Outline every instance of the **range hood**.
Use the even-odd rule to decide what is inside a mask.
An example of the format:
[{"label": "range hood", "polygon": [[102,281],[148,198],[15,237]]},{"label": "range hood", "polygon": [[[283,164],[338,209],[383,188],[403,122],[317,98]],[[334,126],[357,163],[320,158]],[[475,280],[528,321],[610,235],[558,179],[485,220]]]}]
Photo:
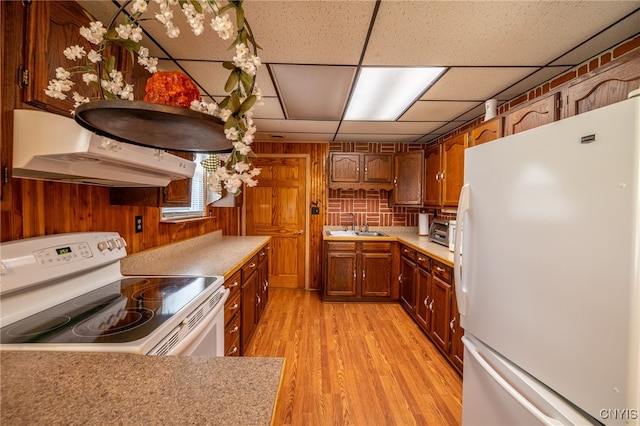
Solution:
[{"label": "range hood", "polygon": [[13,177],[115,187],[157,187],[169,185],[170,181],[192,177],[195,169],[195,163],[160,150],[116,141],[95,134],[77,124],[74,119],[43,111],[18,109],[14,111]]}]

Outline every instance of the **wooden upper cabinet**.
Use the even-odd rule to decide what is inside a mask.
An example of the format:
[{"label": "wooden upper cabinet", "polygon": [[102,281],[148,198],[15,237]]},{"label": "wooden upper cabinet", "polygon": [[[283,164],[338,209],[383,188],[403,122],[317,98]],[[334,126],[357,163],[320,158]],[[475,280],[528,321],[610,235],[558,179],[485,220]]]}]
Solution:
[{"label": "wooden upper cabinet", "polygon": [[514,134],[550,123],[559,119],[560,114],[559,104],[560,94],[556,93],[548,96],[509,112],[505,117],[504,121],[505,125],[504,135],[506,136]]},{"label": "wooden upper cabinet", "polygon": [[[165,187],[116,187],[110,188],[110,204],[117,205],[128,205],[158,207],[189,207],[191,204],[191,198],[192,178],[187,178],[172,181]],[[186,152],[169,152],[172,154],[193,161],[195,157],[194,153]]]},{"label": "wooden upper cabinet", "polygon": [[437,146],[430,148],[425,151],[425,176],[423,204],[430,207],[454,207],[458,205],[458,200],[463,183],[464,175],[464,151],[466,147],[467,136],[464,134],[460,134]]},{"label": "wooden upper cabinet", "polygon": [[466,147],[466,135],[462,134],[447,141],[442,144],[442,163],[443,169],[442,192],[442,204],[446,207],[453,207],[457,206],[464,178],[464,151]]},{"label": "wooden upper cabinet", "polygon": [[395,177],[394,188],[392,194],[392,203],[395,205],[422,205],[423,176],[424,156],[424,151],[414,151],[401,153],[395,155]]},{"label": "wooden upper cabinet", "polygon": [[[25,59],[23,76],[24,94],[24,102],[39,108],[64,115],[69,116],[74,104],[71,93],[67,93],[67,99],[63,100],[51,98],[44,93],[50,80],[55,78],[55,68],[60,67],[68,68],[76,63],[64,57],[63,51],[67,47],[75,44],[85,47],[87,53],[90,49],[90,43],[79,34],[80,27],[89,25],[90,20],[85,14],[81,6],[76,1],[30,1],[28,5],[25,47]],[[74,74],[71,79],[75,83],[74,90],[88,96],[88,87],[82,80],[81,74]]]},{"label": "wooden upper cabinet", "polygon": [[640,49],[635,52],[629,53],[616,62],[609,63],[603,67],[585,75],[579,80],[569,86],[567,90],[567,116],[572,116],[592,110],[627,99],[629,92],[640,88]]},{"label": "wooden upper cabinet", "polygon": [[393,186],[394,167],[393,160],[393,154],[377,153],[341,153],[335,152],[330,154],[330,172],[329,184],[330,188],[339,189],[381,189],[390,190]]},{"label": "wooden upper cabinet", "polygon": [[368,183],[379,182],[388,184],[393,182],[394,172],[394,167],[393,156],[390,154],[363,154],[362,161],[364,168],[363,182]]},{"label": "wooden upper cabinet", "polygon": [[360,183],[360,154],[356,153],[331,153],[330,165],[331,169],[330,174],[330,179],[331,183]]},{"label": "wooden upper cabinet", "polygon": [[424,180],[423,203],[428,206],[441,206],[441,146],[437,145],[429,148],[425,151],[425,171]]},{"label": "wooden upper cabinet", "polygon": [[471,147],[495,140],[502,137],[502,118],[500,117],[488,121],[476,127],[469,132],[468,146]]}]

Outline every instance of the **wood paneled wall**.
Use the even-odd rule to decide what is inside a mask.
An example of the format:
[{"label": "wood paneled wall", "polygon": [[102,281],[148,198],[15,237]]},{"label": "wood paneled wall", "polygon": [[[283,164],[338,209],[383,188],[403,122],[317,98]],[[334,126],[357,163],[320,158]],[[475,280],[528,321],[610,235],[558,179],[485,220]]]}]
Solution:
[{"label": "wood paneled wall", "polygon": [[310,241],[310,289],[321,289],[322,281],[322,231],[327,211],[327,179],[329,148],[329,143],[291,143],[269,142],[254,142],[252,147],[256,154],[305,154],[310,156],[311,185],[309,189],[311,202],[317,202],[320,209],[320,215],[310,215],[309,237]]}]

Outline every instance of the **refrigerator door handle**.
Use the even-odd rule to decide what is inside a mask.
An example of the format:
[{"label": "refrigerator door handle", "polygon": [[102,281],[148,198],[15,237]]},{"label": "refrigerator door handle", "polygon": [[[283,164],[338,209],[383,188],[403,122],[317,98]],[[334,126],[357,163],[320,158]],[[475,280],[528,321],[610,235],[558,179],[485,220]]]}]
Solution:
[{"label": "refrigerator door handle", "polygon": [[[490,377],[522,407],[538,420],[545,426],[562,426],[566,424],[565,422],[548,416],[539,409],[516,389],[498,372],[486,361],[482,355],[482,349],[475,344],[469,339],[463,336],[463,344],[467,347],[468,351]],[[521,375],[510,369],[521,380],[526,380]]]},{"label": "refrigerator door handle", "polygon": [[[462,273],[462,232],[464,225],[465,212],[469,211],[470,195],[470,188],[469,184],[465,184],[461,190],[456,218],[457,224],[455,231],[454,262],[454,274],[456,298],[459,312],[461,316],[466,316],[467,298],[467,288],[466,284],[463,280]],[[467,235],[470,235],[468,231],[467,229]]]}]

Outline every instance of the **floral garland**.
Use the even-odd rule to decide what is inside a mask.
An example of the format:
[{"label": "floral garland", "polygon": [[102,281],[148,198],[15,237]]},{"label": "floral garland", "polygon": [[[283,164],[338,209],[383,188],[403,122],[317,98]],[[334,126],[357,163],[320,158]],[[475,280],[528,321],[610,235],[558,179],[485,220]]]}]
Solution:
[{"label": "floral garland", "polygon": [[[118,45],[127,50],[133,59],[136,54],[138,63],[152,74],[157,71],[158,58],[149,57],[149,50],[140,44],[143,38],[143,33],[139,23],[152,2],[159,6],[154,18],[164,25],[168,37],[177,38],[181,31],[173,22],[173,8],[179,8],[187,19],[193,33],[197,36],[204,32],[204,24],[207,14],[211,15],[210,26],[222,40],[234,39],[231,46],[236,49],[232,61],[225,61],[222,66],[230,72],[224,88],[228,94],[222,101],[209,103],[197,99],[192,102],[190,108],[219,118],[224,122],[224,135],[234,145],[231,154],[215,154],[224,163],[218,168],[209,168],[205,165],[209,172],[209,186],[216,189],[222,181],[226,190],[238,195],[243,184],[251,187],[257,184],[256,176],[260,174],[260,168],[254,168],[248,158],[255,156],[251,148],[256,128],[253,122],[253,107],[262,100],[261,92],[255,84],[257,68],[262,64],[256,53],[259,48],[245,19],[242,4],[244,0],[126,0],[106,28],[102,22],[94,20],[86,27],[80,28],[80,34],[94,46],[88,52],[80,45],[69,46],[63,52],[66,58],[79,64],[68,68],[57,67],[55,79],[50,80],[45,94],[56,99],[66,99],[75,84],[71,79],[72,74],[81,74],[84,83],[100,95],[96,98],[134,100],[133,86],[125,82],[121,71],[116,68],[116,59],[114,55],[107,56],[111,46]],[[74,109],[92,99],[73,91]],[[131,4],[130,12],[125,15],[124,23],[116,24],[116,18]],[[236,17],[235,28],[228,13],[234,9]]]}]

